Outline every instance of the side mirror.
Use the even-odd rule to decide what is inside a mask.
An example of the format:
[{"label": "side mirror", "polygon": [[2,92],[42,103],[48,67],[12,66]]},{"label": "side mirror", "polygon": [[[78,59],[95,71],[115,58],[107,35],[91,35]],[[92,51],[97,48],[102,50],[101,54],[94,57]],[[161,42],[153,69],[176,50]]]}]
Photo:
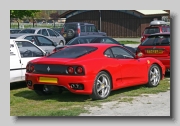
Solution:
[{"label": "side mirror", "polygon": [[54,46],[57,46],[57,43],[55,42],[53,42]]},{"label": "side mirror", "polygon": [[141,58],[145,55],[141,52],[140,52],[136,54],[135,57],[136,59]]},{"label": "side mirror", "polygon": [[50,52],[45,52],[44,56],[46,56],[50,55]]}]

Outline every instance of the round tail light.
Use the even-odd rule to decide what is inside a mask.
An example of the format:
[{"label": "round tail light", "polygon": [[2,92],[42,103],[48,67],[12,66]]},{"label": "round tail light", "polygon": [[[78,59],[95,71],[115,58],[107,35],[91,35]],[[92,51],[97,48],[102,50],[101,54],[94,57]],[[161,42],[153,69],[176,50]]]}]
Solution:
[{"label": "round tail light", "polygon": [[30,65],[29,71],[32,72],[34,71],[34,65]]},{"label": "round tail light", "polygon": [[77,67],[76,70],[77,73],[80,74],[83,72],[83,68],[81,67]]},{"label": "round tail light", "polygon": [[72,67],[68,67],[68,72],[69,74],[73,74],[74,72],[74,68]]}]

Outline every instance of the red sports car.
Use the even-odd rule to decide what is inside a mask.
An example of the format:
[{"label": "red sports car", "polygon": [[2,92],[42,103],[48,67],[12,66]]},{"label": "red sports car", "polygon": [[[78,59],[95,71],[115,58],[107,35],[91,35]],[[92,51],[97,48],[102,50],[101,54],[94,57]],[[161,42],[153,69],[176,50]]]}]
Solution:
[{"label": "red sports car", "polygon": [[54,91],[58,91],[62,92],[63,87],[69,90],[70,92],[80,94],[85,94],[89,95],[94,99],[98,100],[107,98],[112,90],[133,86],[146,84],[148,86],[154,87],[159,84],[160,80],[164,78],[165,71],[165,67],[159,60],[152,58],[139,58],[127,49],[120,45],[114,44],[106,44],[94,43],[92,44],[81,44],[69,46],[62,49],[48,56],[33,60],[29,62],[26,68],[26,81],[28,88],[34,90],[38,94],[44,95],[53,93]]},{"label": "red sports car", "polygon": [[166,71],[170,71],[170,32],[165,32],[167,33],[158,33],[150,35],[144,42],[139,45],[136,51],[137,51],[137,55],[138,53],[142,53],[143,55],[143,57],[152,57],[157,59],[161,61],[165,66]]}]

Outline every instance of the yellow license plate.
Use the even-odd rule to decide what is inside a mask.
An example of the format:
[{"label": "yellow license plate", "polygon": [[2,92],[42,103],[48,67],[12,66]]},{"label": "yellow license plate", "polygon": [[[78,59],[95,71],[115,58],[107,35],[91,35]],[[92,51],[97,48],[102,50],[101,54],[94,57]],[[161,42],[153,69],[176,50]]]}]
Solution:
[{"label": "yellow license plate", "polygon": [[58,83],[58,79],[56,78],[44,77],[39,77],[39,82],[54,83]]},{"label": "yellow license plate", "polygon": [[63,34],[63,37],[66,37],[66,34]]},{"label": "yellow license plate", "polygon": [[163,52],[163,50],[146,50],[146,53],[151,54],[162,54]]}]

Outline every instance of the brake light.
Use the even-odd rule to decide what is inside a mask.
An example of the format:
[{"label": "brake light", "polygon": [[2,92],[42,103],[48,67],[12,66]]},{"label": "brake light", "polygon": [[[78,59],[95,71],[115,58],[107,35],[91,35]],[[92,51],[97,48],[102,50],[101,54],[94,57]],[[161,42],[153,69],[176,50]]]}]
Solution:
[{"label": "brake light", "polygon": [[77,66],[76,71],[78,74],[82,74],[83,72],[83,68],[82,67],[78,67]]},{"label": "brake light", "polygon": [[83,67],[79,66],[69,66],[67,69],[67,74],[76,75],[84,75],[84,71]]},{"label": "brake light", "polygon": [[73,74],[74,72],[74,68],[72,67],[68,67],[68,70],[67,70],[69,74]]},{"label": "brake light", "polygon": [[34,65],[30,63],[28,63],[26,67],[26,72],[30,73],[34,71]]},{"label": "brake light", "polygon": [[80,34],[80,28],[78,28],[77,31],[78,34]]},{"label": "brake light", "polygon": [[64,32],[64,28],[61,29],[61,34],[65,33]]}]

